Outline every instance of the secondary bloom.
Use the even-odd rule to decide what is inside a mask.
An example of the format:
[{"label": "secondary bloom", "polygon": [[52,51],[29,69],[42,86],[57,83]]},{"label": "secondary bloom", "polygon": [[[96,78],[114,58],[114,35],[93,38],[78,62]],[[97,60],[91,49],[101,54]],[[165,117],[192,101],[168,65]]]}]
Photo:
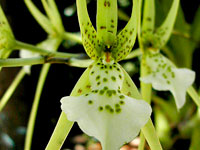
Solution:
[{"label": "secondary bloom", "polygon": [[76,96],[68,96],[61,99],[61,109],[66,113],[67,117],[70,121],[76,121],[81,129],[87,134],[96,138],[100,141],[104,150],[115,150],[120,148],[124,144],[130,141],[137,136],[140,130],[147,122],[150,118],[151,112],[151,106],[144,101],[137,94],[137,89],[127,74],[117,62],[125,58],[129,53],[134,45],[137,27],[137,0],[134,0],[134,5],[131,19],[124,29],[116,36],[117,24],[117,0],[109,0],[105,1],[99,0],[97,2],[97,33],[91,23],[87,11],[86,0],[77,0],[78,16],[82,35],[83,45],[87,53],[94,61],[83,74],[75,87],[76,91],[74,91]]},{"label": "secondary bloom", "polygon": [[191,86],[194,81],[195,77],[195,72],[185,68],[179,69],[174,66],[169,60],[159,53],[157,52],[149,52],[145,57],[147,68],[148,66],[149,71],[149,75],[148,75],[144,77],[140,78],[142,82],[147,83],[151,83],[153,88],[160,91],[167,91],[169,90],[173,95],[175,99],[176,104],[179,110],[184,104],[185,102],[186,92],[190,85]]},{"label": "secondary bloom", "polygon": [[143,56],[144,62],[149,72],[147,76],[140,78],[142,82],[147,83],[151,83],[153,88],[160,91],[169,91],[173,94],[178,110],[185,104],[186,91],[190,85],[191,86],[194,81],[195,77],[195,72],[185,68],[180,69],[176,68],[174,64],[169,60],[161,54],[159,53],[159,49],[163,47],[167,42],[170,37],[175,21],[178,8],[179,4],[179,0],[174,0],[172,4],[171,8],[165,20],[160,27],[158,27],[155,31],[154,26],[155,15],[154,4],[154,0],[145,1],[145,9],[143,19],[142,37],[143,41],[142,41],[144,46],[145,52]]}]

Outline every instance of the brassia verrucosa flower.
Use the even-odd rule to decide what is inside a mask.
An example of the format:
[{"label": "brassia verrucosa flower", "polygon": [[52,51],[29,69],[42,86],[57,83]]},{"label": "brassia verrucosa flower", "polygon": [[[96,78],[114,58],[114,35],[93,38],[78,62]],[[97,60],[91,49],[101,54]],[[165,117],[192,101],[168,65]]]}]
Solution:
[{"label": "brassia verrucosa flower", "polygon": [[151,112],[151,106],[136,96],[137,95],[129,90],[132,88],[136,88],[134,84],[130,79],[130,78],[120,65],[117,62],[124,59],[130,52],[135,42],[137,27],[137,12],[138,4],[137,0],[134,0],[133,8],[131,17],[128,23],[122,31],[117,36],[117,0],[105,0],[107,1],[97,0],[97,33],[93,26],[88,15],[86,0],[77,0],[78,17],[82,36],[83,45],[90,58],[94,60],[94,61],[86,70],[78,82],[79,86],[82,81],[80,88],[77,88],[77,96],[68,96],[61,99],[61,109],[66,113],[67,117],[70,121],[76,121],[81,129],[87,134],[96,138],[100,141],[104,150],[115,150],[120,148],[124,144],[130,141],[137,136],[140,130],[147,122],[150,118]]},{"label": "brassia verrucosa flower", "polygon": [[175,21],[178,9],[179,4],[179,0],[174,0],[167,16],[161,26],[155,29],[154,23],[155,17],[154,0],[146,0],[144,8],[145,8],[144,13],[143,20],[142,37],[142,41],[144,48],[144,54],[143,56],[144,62],[148,70],[148,75],[141,78],[141,81],[145,83],[151,83],[153,88],[160,91],[165,91],[169,90],[173,95],[178,109],[179,109],[185,104],[186,91],[190,85],[191,86],[194,81],[195,77],[195,72],[185,68],[181,69],[176,68],[174,64],[160,53],[159,54],[159,49],[161,49],[167,42],[171,34]]}]

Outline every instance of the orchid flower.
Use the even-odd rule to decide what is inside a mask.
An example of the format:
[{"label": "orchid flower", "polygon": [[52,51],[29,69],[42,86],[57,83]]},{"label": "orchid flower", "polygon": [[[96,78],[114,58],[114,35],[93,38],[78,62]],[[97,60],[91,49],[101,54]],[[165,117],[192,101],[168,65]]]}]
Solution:
[{"label": "orchid flower", "polygon": [[0,5],[0,58],[7,58],[10,53],[10,51],[8,50],[10,50],[14,47],[15,43],[15,39],[9,24],[1,7]]},{"label": "orchid flower", "polygon": [[195,77],[195,72],[185,68],[181,69],[176,68],[172,62],[159,53],[159,49],[165,45],[169,38],[171,34],[175,20],[179,4],[179,0],[174,0],[171,8],[165,20],[161,26],[156,29],[154,27],[155,14],[154,9],[154,0],[145,0],[145,9],[143,18],[143,28],[142,35],[145,52],[144,57],[143,55],[144,62],[147,67],[148,71],[148,75],[141,78],[141,81],[145,83],[151,83],[153,88],[160,91],[169,91],[173,94],[176,104],[177,108],[179,109],[185,104],[186,91],[190,85],[191,86],[194,81]]},{"label": "orchid flower", "polygon": [[90,58],[93,59],[93,63],[88,67],[79,80],[76,86],[80,86],[76,92],[76,96],[69,96],[61,98],[61,109],[66,113],[67,117],[70,121],[76,121],[81,129],[87,134],[96,138],[100,141],[103,149],[106,150],[115,150],[120,148],[124,144],[132,140],[137,136],[140,130],[147,122],[150,118],[151,112],[151,107],[143,100],[138,98],[135,93],[130,91],[131,88],[136,88],[125,71],[123,69],[118,63],[118,61],[123,60],[130,52],[134,44],[136,36],[137,26],[137,10],[138,4],[137,0],[134,0],[134,2],[131,19],[122,31],[116,36],[117,30],[117,0],[105,0],[107,1],[97,0],[97,33],[92,25],[87,10],[86,0],[77,0],[77,4],[79,23],[82,35],[83,45]]}]

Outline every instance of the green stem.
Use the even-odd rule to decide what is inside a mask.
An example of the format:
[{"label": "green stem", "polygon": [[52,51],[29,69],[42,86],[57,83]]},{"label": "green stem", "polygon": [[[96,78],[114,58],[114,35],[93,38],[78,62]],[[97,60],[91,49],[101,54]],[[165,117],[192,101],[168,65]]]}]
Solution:
[{"label": "green stem", "polygon": [[144,150],[145,144],[145,138],[143,133],[141,131],[140,136],[140,141],[139,145],[138,150]]},{"label": "green stem", "polygon": [[[143,150],[144,149],[145,139],[146,139],[149,145],[152,150],[162,150],[162,148],[159,139],[157,135],[154,127],[152,121],[151,123],[151,119],[142,129],[143,136],[141,133],[140,138],[141,142],[142,141],[139,146],[139,150]],[[147,102],[150,104],[151,102],[151,97],[152,89],[151,84],[146,84],[142,82],[141,83],[141,90],[142,98]],[[141,77],[143,77],[147,75],[148,73],[148,71],[145,64],[145,55],[144,53],[141,63]]]},{"label": "green stem", "polygon": [[24,150],[30,150],[31,148],[32,139],[33,133],[35,122],[36,117],[37,113],[38,106],[39,104],[40,98],[42,91],[46,78],[47,75],[50,67],[50,64],[46,64],[44,65],[43,65],[40,75],[36,91],[33,104],[31,111],[30,117],[28,123],[27,132],[25,140],[25,145]]},{"label": "green stem", "polygon": [[[60,149],[62,146],[73,125],[74,122],[69,121],[67,118],[65,113],[63,112],[62,112],[59,119],[57,124],[52,135],[48,144],[46,148],[44,149],[47,150],[60,150]],[[61,129],[63,130],[60,130]]]},{"label": "green stem", "polygon": [[56,57],[67,58],[74,57],[78,57],[81,55],[79,54],[64,53],[62,52],[56,52],[52,50],[48,50],[42,49],[33,45],[25,43],[18,41],[16,41],[16,47],[14,48],[18,49],[22,49],[37,53],[41,53],[39,54],[44,55],[50,57]]},{"label": "green stem", "polygon": [[73,33],[67,32],[66,32],[62,35],[64,39],[74,41],[80,44],[82,44],[82,41],[81,36],[79,36]]},{"label": "green stem", "polygon": [[[146,102],[150,104],[151,102],[151,90],[152,92],[151,88],[152,90],[151,84],[147,84],[142,82],[140,82],[141,87],[141,91],[142,97]],[[146,64],[144,57],[145,57],[143,54],[143,57],[141,61],[141,65],[140,63],[141,68],[140,71],[141,69],[140,76],[142,77],[146,76],[148,73],[147,74],[147,69],[145,65],[145,62]],[[143,134],[141,132],[140,137],[140,141],[144,141],[142,142],[140,142],[139,146],[139,150],[144,150],[145,138]]]},{"label": "green stem", "polygon": [[3,96],[0,102],[0,113],[4,107],[7,103],[10,98],[21,81],[25,75],[26,74],[22,68],[18,73],[17,75],[7,90]]},{"label": "green stem", "polygon": [[187,92],[191,97],[198,107],[200,108],[200,100],[199,96],[197,92],[194,88],[195,87],[191,86],[187,89]]},{"label": "green stem", "polygon": [[[89,66],[89,65],[92,60],[86,59],[88,60],[82,60],[70,58],[59,58],[45,57],[39,56],[41,57],[27,58],[14,58],[4,59],[0,59],[0,67],[16,67],[30,65],[35,65],[49,63],[53,64],[56,63],[67,64],[71,66],[80,67],[84,67],[82,68]],[[80,54],[80,58],[83,57],[85,57],[84,54]]]}]

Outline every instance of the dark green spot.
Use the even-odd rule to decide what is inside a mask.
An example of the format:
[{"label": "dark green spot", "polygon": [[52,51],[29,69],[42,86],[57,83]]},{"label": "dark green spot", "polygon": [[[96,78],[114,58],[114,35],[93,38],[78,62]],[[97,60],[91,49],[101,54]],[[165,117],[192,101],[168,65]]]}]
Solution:
[{"label": "dark green spot", "polygon": [[166,79],[167,79],[167,75],[164,73],[161,75]]},{"label": "dark green spot", "polygon": [[99,106],[98,110],[101,111],[103,111],[103,107],[101,106]]},{"label": "dark green spot", "polygon": [[119,97],[120,99],[124,99],[126,97],[124,95],[120,95]]},{"label": "dark green spot", "polygon": [[167,82],[167,84],[170,84],[171,83],[168,79]]},{"label": "dark green spot", "polygon": [[99,94],[102,95],[103,95],[105,91],[104,90],[100,90]]},{"label": "dark green spot", "polygon": [[111,91],[113,90],[108,90],[107,93],[108,96],[111,97],[113,92]]},{"label": "dark green spot", "polygon": [[115,109],[116,113],[120,113],[121,111],[121,109],[119,108],[117,108]]},{"label": "dark green spot", "polygon": [[175,74],[176,73],[172,72],[171,73],[172,78],[175,78]]},{"label": "dark green spot", "polygon": [[109,80],[107,78],[103,78],[103,82],[107,82]]},{"label": "dark green spot", "polygon": [[99,74],[96,78],[96,80],[99,80],[100,79],[100,75]]},{"label": "dark green spot", "polygon": [[112,76],[111,79],[114,81],[116,81],[116,77]]},{"label": "dark green spot", "polygon": [[126,103],[123,101],[118,102],[122,105],[124,105]]},{"label": "dark green spot", "polygon": [[119,104],[115,104],[115,107],[118,108],[121,106]]},{"label": "dark green spot", "polygon": [[107,90],[109,88],[106,86],[105,85],[104,90]]},{"label": "dark green spot", "polygon": [[113,95],[116,95],[116,90],[112,90]]},{"label": "dark green spot", "polygon": [[94,101],[90,100],[89,99],[88,104],[93,104],[93,102]]}]

